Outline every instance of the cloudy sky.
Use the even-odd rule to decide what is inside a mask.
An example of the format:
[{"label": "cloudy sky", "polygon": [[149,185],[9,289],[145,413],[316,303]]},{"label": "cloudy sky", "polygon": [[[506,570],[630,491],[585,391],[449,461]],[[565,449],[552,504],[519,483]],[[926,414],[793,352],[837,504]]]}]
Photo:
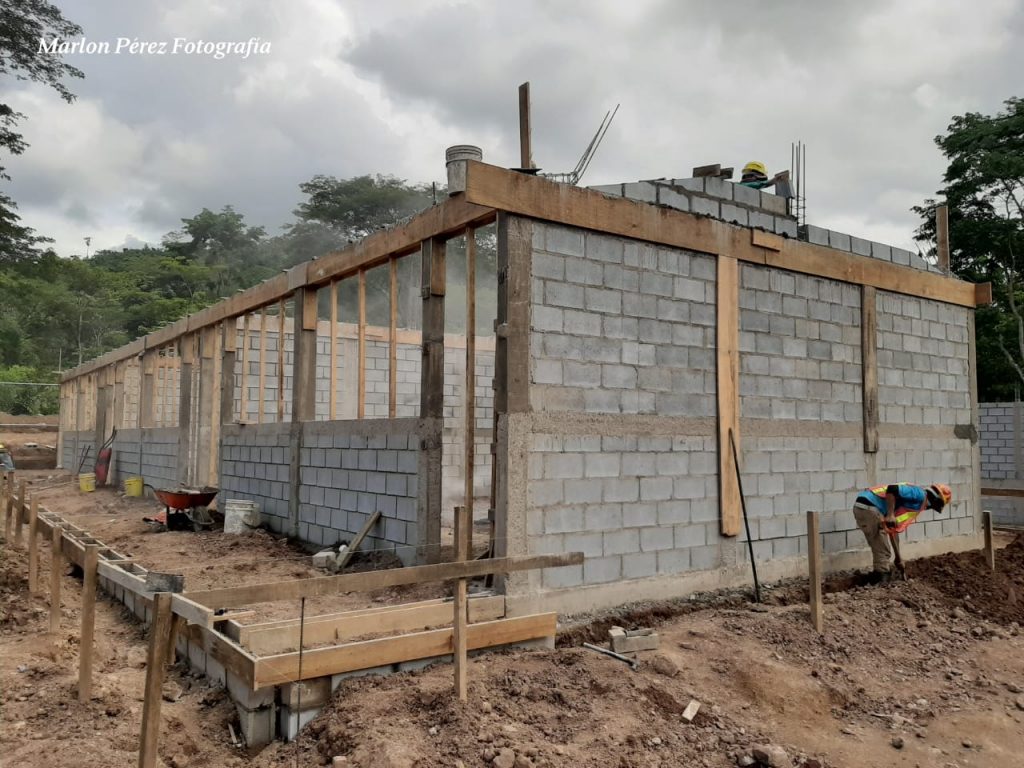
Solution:
[{"label": "cloudy sky", "polygon": [[466,142],[482,146],[488,163],[518,165],[517,85],[532,81],[535,162],[548,171],[570,170],[606,111],[621,102],[618,116],[586,178],[587,185],[688,174],[693,165],[763,160],[772,171],[788,167],[793,139],[808,145],[808,220],[824,226],[908,247],[916,221],[908,209],[938,188],[944,164],[932,141],[955,113],[998,111],[1005,97],[1024,94],[1024,0],[867,0],[832,2],[793,0],[520,0],[514,3],[454,2],[447,0],[297,0],[260,4],[246,0],[90,1],[56,0],[66,16],[82,26],[87,40],[115,45],[119,37],[151,41],[244,41],[253,36],[272,44],[269,54],[217,59],[201,55],[72,55],[67,58],[87,75],[69,84],[79,99],[69,106],[41,85],[4,82],[5,99],[29,118],[21,124],[30,149],[9,162],[10,190],[26,223],[54,239],[60,254],[81,253],[88,235],[95,249],[158,239],[201,209],[229,204],[272,232],[289,220],[300,197],[298,184],[320,172],[341,177],[383,172],[414,181],[443,180],[445,146]]}]

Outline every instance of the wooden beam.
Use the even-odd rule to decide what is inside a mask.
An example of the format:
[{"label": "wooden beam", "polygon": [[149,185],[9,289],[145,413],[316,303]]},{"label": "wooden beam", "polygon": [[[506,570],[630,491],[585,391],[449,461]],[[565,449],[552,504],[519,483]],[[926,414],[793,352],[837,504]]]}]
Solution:
[{"label": "wooden beam", "polygon": [[220,439],[222,431],[220,427],[235,422],[234,397],[236,376],[235,372],[237,356],[236,348],[237,338],[237,321],[234,317],[221,323],[220,343],[219,384],[220,402],[216,422],[218,426],[216,432],[216,444],[217,454],[219,459]]},{"label": "wooden beam", "polygon": [[863,449],[865,453],[876,453],[879,449],[879,404],[877,350],[877,309],[876,288],[869,286],[861,286],[861,302],[862,306],[861,323],[862,402],[863,418]]},{"label": "wooden beam", "polygon": [[29,526],[28,535],[28,587],[30,595],[35,595],[38,591],[38,508],[39,504],[38,497],[32,496],[30,505],[28,522]]},{"label": "wooden beam", "polygon": [[169,635],[172,617],[171,606],[171,595],[167,593],[157,593],[154,597],[154,612],[151,627],[147,655],[147,669],[144,690],[141,733],[139,751],[139,768],[157,768],[157,751],[160,728],[160,713],[166,661],[167,635]]},{"label": "wooden beam", "polygon": [[329,420],[335,420],[337,413],[337,347],[338,341],[337,337],[338,319],[338,281],[334,280],[330,282],[329,291],[330,312],[329,359],[330,370],[329,375],[330,388],[329,401]]},{"label": "wooden beam", "polygon": [[361,269],[358,274],[358,374],[357,397],[357,416],[360,420],[365,418],[366,360],[366,271]]},{"label": "wooden beam", "polygon": [[817,511],[807,511],[808,558],[809,574],[809,597],[811,620],[816,632],[824,633],[822,586],[822,566],[819,516]]},{"label": "wooden beam", "polygon": [[61,579],[64,567],[61,544],[62,530],[59,525],[52,525],[51,530],[51,562],[49,616],[49,630],[52,635],[60,632],[61,608]]},{"label": "wooden beam", "polygon": [[787,238],[778,252],[753,245],[749,229],[706,217],[623,198],[613,198],[592,190],[562,184],[474,161],[467,161],[467,188],[464,196],[471,203],[534,218],[709,254],[733,256],[737,259],[856,284],[865,284],[889,291],[970,307],[976,306],[974,284],[949,277]]},{"label": "wooden beam", "polygon": [[992,283],[981,283],[975,285],[975,302],[978,306],[991,304],[993,302],[992,287]]},{"label": "wooden beam", "polygon": [[81,627],[79,645],[79,663],[78,698],[81,703],[87,703],[91,698],[94,639],[97,574],[99,544],[86,544],[83,567],[83,582],[81,616]]},{"label": "wooden beam", "polygon": [[342,559],[337,565],[339,571],[343,570],[351,558],[354,553],[368,534],[378,522],[382,516],[380,510],[375,510],[369,517],[355,537],[351,542]]},{"label": "wooden beam", "polygon": [[938,265],[945,275],[950,273],[950,253],[948,209],[947,205],[940,205],[935,208],[936,222],[937,249]]},{"label": "wooden beam", "polygon": [[[253,688],[258,689],[274,685],[409,661],[447,655],[452,652],[452,628],[440,629],[304,651],[302,655],[302,674],[299,676],[299,652],[256,658]],[[472,624],[467,628],[467,649],[474,650],[554,636],[557,617],[555,613],[545,613]]]},{"label": "wooden beam", "polygon": [[418,556],[427,562],[437,562],[440,558],[441,506],[443,478],[444,350],[446,274],[446,242],[432,238],[422,244],[421,258],[422,334],[422,349],[420,405],[421,430],[420,479],[424,492],[419,493],[418,508]]},{"label": "wooden beam", "polygon": [[[462,563],[443,563],[280,582],[275,582],[232,588],[192,591],[179,596],[207,609],[227,608],[281,600],[292,600],[348,592],[367,591],[403,585],[439,581],[552,567],[581,564],[584,560],[581,551],[548,555],[520,556],[470,561]],[[178,609],[176,600],[175,612],[181,614]]]},{"label": "wooden beam", "polygon": [[397,258],[392,258],[389,263],[389,391],[388,406],[389,418],[394,419],[397,414],[397,313],[398,297]]},{"label": "wooden beam", "polygon": [[[388,633],[416,631],[452,624],[453,606],[451,601],[437,600],[424,605],[406,606],[389,606],[387,611],[355,611],[307,620],[303,631],[303,639],[306,646],[349,640],[353,638]],[[250,630],[238,639],[249,651],[257,656],[284,652],[298,648],[300,630],[297,620],[289,626]],[[469,622],[488,621],[504,617],[504,596],[483,596],[467,600]]]},{"label": "wooden beam", "polygon": [[173,594],[171,600],[173,614],[183,617],[189,624],[195,624],[205,627],[212,627],[215,619],[215,614],[214,610],[191,599],[190,594]]},{"label": "wooden beam", "polygon": [[738,472],[730,440],[730,431],[736,443],[736,456],[740,451],[739,352],[739,284],[737,259],[721,254],[717,264],[717,402],[720,529],[723,536],[737,536],[741,526],[741,503]]}]

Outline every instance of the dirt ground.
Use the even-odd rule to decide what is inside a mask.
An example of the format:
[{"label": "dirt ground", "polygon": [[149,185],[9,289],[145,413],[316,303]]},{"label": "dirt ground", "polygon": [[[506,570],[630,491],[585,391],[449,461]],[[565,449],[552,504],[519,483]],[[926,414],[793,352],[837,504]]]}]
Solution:
[{"label": "dirt ground", "polygon": [[[414,673],[347,681],[295,744],[275,744],[252,754],[229,744],[228,724],[236,721],[233,706],[221,691],[176,665],[169,676],[181,691],[180,699],[164,702],[160,754],[165,766],[253,766],[257,768],[328,765],[336,754],[353,766],[617,766],[621,767],[753,765],[757,744],[783,750],[774,763],[787,766],[898,766],[932,768],[1019,765],[1024,724],[1024,537],[997,552],[997,574],[991,576],[978,552],[910,562],[910,582],[826,594],[826,632],[820,636],[810,627],[805,585],[791,581],[766,590],[766,605],[753,606],[738,592],[656,604],[636,604],[604,616],[581,617],[562,632],[557,650],[484,654],[470,660],[470,702],[463,706],[453,700],[450,665]],[[47,634],[46,593],[28,598],[25,554],[4,544],[0,557],[0,766],[108,768],[135,766],[145,661],[144,630],[120,605],[104,597],[98,605],[94,696],[82,705],[76,699],[79,580],[64,578],[63,628],[57,637]],[[583,640],[605,640],[607,627],[617,622],[627,627],[657,626],[660,650],[641,654],[639,669],[579,647]],[[153,539],[151,550],[127,538],[142,564],[183,548],[195,563],[195,546],[222,565],[253,556],[190,534],[130,534]],[[106,543],[117,546],[117,525],[129,526],[138,510],[123,515],[112,498],[96,519],[111,518]],[[80,497],[64,487],[65,502],[43,502],[63,515]],[[692,698],[702,704],[695,721],[687,725],[680,715]],[[282,545],[269,536],[256,547],[269,556]],[[283,575],[301,567],[289,560],[274,572]],[[100,493],[79,512],[95,514]],[[830,588],[850,587],[850,579],[836,577]],[[42,547],[42,570],[48,574],[48,550]],[[187,576],[202,579],[204,565]]]},{"label": "dirt ground", "polygon": [[[6,446],[13,454],[18,467],[24,469],[42,469],[56,467],[57,416],[14,416],[0,411],[0,443]],[[36,444],[36,448],[25,444]]]}]

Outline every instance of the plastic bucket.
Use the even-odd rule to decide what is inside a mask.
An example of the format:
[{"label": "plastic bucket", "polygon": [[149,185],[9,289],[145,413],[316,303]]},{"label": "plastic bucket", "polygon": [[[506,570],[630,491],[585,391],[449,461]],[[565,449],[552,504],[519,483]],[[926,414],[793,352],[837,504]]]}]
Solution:
[{"label": "plastic bucket", "polygon": [[246,533],[260,525],[259,508],[255,501],[238,499],[226,499],[224,509],[224,533],[228,534],[235,533]]},{"label": "plastic bucket", "polygon": [[143,494],[143,478],[136,476],[134,477],[129,477],[124,480],[124,487],[125,495],[131,497],[141,497]]},{"label": "plastic bucket", "polygon": [[91,492],[95,491],[95,482],[96,478],[94,473],[83,473],[79,475],[79,483],[80,491],[85,492]]}]

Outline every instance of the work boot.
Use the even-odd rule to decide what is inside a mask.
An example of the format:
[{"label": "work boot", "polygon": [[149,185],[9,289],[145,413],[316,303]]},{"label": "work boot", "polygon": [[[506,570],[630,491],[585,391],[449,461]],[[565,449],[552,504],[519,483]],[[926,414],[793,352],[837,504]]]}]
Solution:
[{"label": "work boot", "polygon": [[883,582],[884,577],[888,574],[888,572],[878,571],[871,571],[866,578],[866,585],[877,585]]}]

